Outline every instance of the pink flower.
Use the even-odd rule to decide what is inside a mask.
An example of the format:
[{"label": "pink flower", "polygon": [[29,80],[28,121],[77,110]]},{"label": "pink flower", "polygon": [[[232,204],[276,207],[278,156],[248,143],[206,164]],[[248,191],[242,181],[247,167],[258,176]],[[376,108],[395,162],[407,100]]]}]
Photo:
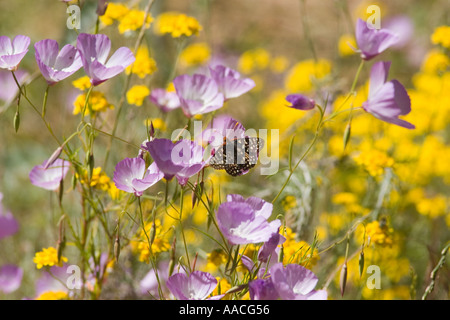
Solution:
[{"label": "pink flower", "polygon": [[6,69],[12,71],[16,70],[19,64],[28,51],[28,49],[30,42],[30,38],[26,36],[22,35],[17,35],[11,43],[11,38],[4,36],[0,36],[0,69]]},{"label": "pink flower", "polygon": [[255,87],[255,83],[252,79],[248,78],[241,78],[241,75],[236,71],[227,67],[220,65],[210,68],[211,77],[216,81],[219,88],[219,90],[224,96],[225,100],[238,97]]},{"label": "pink flower", "polygon": [[53,164],[52,164],[46,168],[47,160],[46,160],[40,165],[35,166],[30,172],[29,176],[31,183],[39,187],[49,190],[57,190],[60,185],[61,180],[63,180],[68,171],[71,162],[60,159],[56,159]]},{"label": "pink flower", "polygon": [[76,48],[71,45],[65,45],[59,53],[59,47],[57,41],[49,39],[38,41],[34,46],[37,64],[43,76],[49,85],[54,84],[66,78],[74,73],[83,66],[79,53]]},{"label": "pink flower", "polygon": [[198,74],[194,74],[193,76],[187,75],[182,75],[175,78],[173,82],[177,93],[179,97],[181,106],[184,113],[187,117],[191,117],[194,115],[209,113],[222,107],[224,102],[224,98],[223,94],[219,92],[219,88],[216,82],[212,79],[204,75]]},{"label": "pink flower", "polygon": [[77,48],[80,52],[83,65],[85,72],[90,77],[92,85],[96,86],[124,71],[131,64],[136,60],[131,50],[126,47],[121,47],[107,60],[111,47],[111,41],[106,35],[100,34],[91,34],[81,33],[77,39]]},{"label": "pink flower", "polygon": [[131,193],[134,193],[137,197],[142,196],[143,192],[150,187],[163,178],[164,174],[159,170],[155,162],[146,169],[145,162],[142,158],[136,157],[138,158],[126,158],[118,163],[115,169],[113,181],[118,189]]},{"label": "pink flower", "polygon": [[356,39],[362,59],[369,60],[373,58],[398,42],[399,38],[398,35],[389,30],[385,29],[379,29],[369,28],[366,21],[361,20],[363,19],[358,19],[356,26]]},{"label": "pink flower", "polygon": [[411,110],[411,102],[406,90],[402,84],[396,80],[393,80],[386,82],[391,62],[385,62],[381,61],[374,64],[371,70],[369,92],[368,100],[361,105],[365,111],[370,113],[380,120],[390,123],[395,124],[408,129],[415,129],[414,125],[397,117],[408,114]]}]

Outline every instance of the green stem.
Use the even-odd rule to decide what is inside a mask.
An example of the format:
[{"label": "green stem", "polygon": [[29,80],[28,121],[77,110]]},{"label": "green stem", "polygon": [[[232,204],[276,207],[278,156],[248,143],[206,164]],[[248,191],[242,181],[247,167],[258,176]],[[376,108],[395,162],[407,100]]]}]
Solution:
[{"label": "green stem", "polygon": [[46,109],[48,94],[50,86],[48,85],[45,92],[44,97],[42,109],[42,118],[44,118],[46,113]]}]

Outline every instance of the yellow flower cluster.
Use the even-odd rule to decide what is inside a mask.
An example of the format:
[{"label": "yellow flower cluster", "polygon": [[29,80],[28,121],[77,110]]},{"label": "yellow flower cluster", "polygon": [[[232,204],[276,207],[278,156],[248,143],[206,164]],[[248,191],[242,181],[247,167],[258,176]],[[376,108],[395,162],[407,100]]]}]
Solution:
[{"label": "yellow flower cluster", "polygon": [[287,75],[285,79],[285,85],[286,89],[293,93],[307,93],[313,90],[317,85],[315,85],[325,78],[330,74],[332,65],[330,61],[325,59],[319,59],[316,63],[313,59],[308,59],[297,63],[291,68]]},{"label": "yellow flower cluster", "polygon": [[299,241],[296,240],[297,234],[293,232],[291,228],[286,227],[281,234],[287,239],[282,245],[283,249],[283,263],[285,264],[296,263],[308,268],[311,268],[316,265],[316,264],[320,258],[317,248],[313,248],[306,242],[301,240]]},{"label": "yellow flower cluster", "polygon": [[145,46],[140,46],[136,53],[135,58],[135,62],[131,65],[126,68],[126,74],[130,74],[130,72],[137,75],[139,78],[143,79],[148,75],[152,74],[157,71],[157,66],[155,60],[150,56],[148,48]]},{"label": "yellow flower cluster", "polygon": [[63,300],[68,299],[68,295],[67,292],[61,291],[48,291],[44,292],[34,299],[37,300]]},{"label": "yellow flower cluster", "polygon": [[369,223],[365,226],[366,243],[372,243],[376,245],[383,246],[391,246],[393,243],[393,239],[392,235],[393,233],[393,229],[388,227],[386,223],[382,219],[382,223],[376,220]]},{"label": "yellow flower cluster", "polygon": [[438,195],[432,198],[420,197],[416,204],[416,208],[419,213],[432,219],[437,217],[444,216],[448,211],[448,201],[446,197],[442,195]]},{"label": "yellow flower cluster", "polygon": [[102,169],[101,167],[97,167],[92,170],[92,176],[89,182],[88,175],[87,171],[85,171],[81,179],[77,173],[76,177],[80,180],[80,183],[85,184],[89,184],[90,187],[100,190],[108,192],[109,196],[114,200],[119,199],[122,192],[118,189],[108,176]]},{"label": "yellow flower cluster", "polygon": [[160,34],[170,34],[174,38],[178,38],[182,36],[189,37],[193,35],[198,35],[202,28],[198,20],[193,17],[181,13],[175,12],[166,12],[159,15],[156,20],[155,24],[156,32]]},{"label": "yellow flower cluster", "polygon": [[[109,109],[114,109],[114,106],[108,102],[105,96],[102,92],[95,91],[90,92],[85,112],[85,115],[89,115],[91,111],[94,113],[107,111]],[[85,108],[86,100],[86,93],[81,93],[83,94],[78,95],[73,104],[74,108],[72,113],[75,115],[82,113]]]},{"label": "yellow flower cluster", "polygon": [[143,229],[139,232],[137,240],[131,240],[131,246],[133,251],[139,254],[139,261],[149,263],[150,256],[163,252],[170,251],[171,245],[167,239],[167,234],[163,232],[163,228],[159,219],[156,219],[154,229],[154,240],[151,246],[151,251],[150,249],[148,241],[146,234],[150,237],[152,232],[153,222],[145,224],[145,233]]},{"label": "yellow flower cluster", "polygon": [[448,49],[450,49],[450,26],[448,26],[444,25],[437,28],[435,30],[431,37],[431,40],[433,44],[438,44]]},{"label": "yellow flower cluster", "polygon": [[198,66],[204,64],[210,59],[211,55],[211,50],[208,44],[204,42],[194,43],[186,47],[181,53],[179,58],[182,65],[186,67]]},{"label": "yellow flower cluster", "polygon": [[132,104],[138,106],[142,106],[143,103],[145,98],[149,96],[150,92],[150,91],[147,86],[143,85],[135,85],[127,91],[126,96],[128,104]]},{"label": "yellow flower cluster", "polygon": [[37,269],[40,269],[45,266],[51,267],[56,265],[60,267],[64,264],[63,263],[68,261],[67,257],[61,256],[59,263],[58,260],[58,254],[57,250],[53,247],[49,247],[47,248],[43,248],[43,250],[39,252],[36,253],[34,259],[33,257],[33,261],[36,265]]},{"label": "yellow flower cluster", "polygon": [[273,56],[270,52],[263,48],[260,47],[248,50],[242,53],[238,61],[238,70],[245,74],[249,74],[265,70],[269,68],[272,72],[277,73],[282,73],[287,69],[289,65],[289,61],[286,57],[281,55]]},{"label": "yellow flower cluster", "polygon": [[165,121],[163,119],[159,118],[149,118],[144,120],[144,125],[150,127],[151,124],[153,124],[153,127],[155,130],[166,131],[167,127],[167,125]]},{"label": "yellow flower cluster", "polygon": [[374,149],[370,150],[364,151],[358,155],[354,158],[355,162],[359,165],[363,166],[368,172],[371,176],[379,176],[383,174],[385,168],[393,167],[394,163],[394,159],[390,157],[384,152]]},{"label": "yellow flower cluster", "polygon": [[90,88],[91,84],[89,76],[84,76],[72,81],[72,85],[76,88],[82,91],[86,90],[86,89]]},{"label": "yellow flower cluster", "polygon": [[[106,10],[104,15],[100,16],[100,20],[103,24],[107,26],[112,24],[117,21],[118,23],[118,29],[121,34],[123,34],[129,31],[135,31],[143,27],[144,22],[145,12],[141,10],[128,8],[127,6],[121,3],[109,3]],[[148,28],[153,20],[153,18],[149,15],[148,15],[145,23],[145,27]]]}]

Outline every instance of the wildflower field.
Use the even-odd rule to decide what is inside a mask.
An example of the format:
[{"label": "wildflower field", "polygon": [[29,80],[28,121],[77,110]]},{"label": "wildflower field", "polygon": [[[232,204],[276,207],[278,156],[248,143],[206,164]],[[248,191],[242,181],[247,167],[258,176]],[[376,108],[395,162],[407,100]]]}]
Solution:
[{"label": "wildflower field", "polygon": [[450,273],[449,255],[450,239],[450,3],[446,0],[427,1],[303,0],[132,0],[128,1],[80,0],[0,1],[0,300],[439,300],[449,299]]}]

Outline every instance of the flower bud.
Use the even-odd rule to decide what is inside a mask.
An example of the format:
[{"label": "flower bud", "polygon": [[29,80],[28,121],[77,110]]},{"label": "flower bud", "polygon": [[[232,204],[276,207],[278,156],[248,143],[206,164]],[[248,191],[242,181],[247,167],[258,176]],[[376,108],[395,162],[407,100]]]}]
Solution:
[{"label": "flower bud", "polygon": [[342,267],[340,275],[340,284],[341,296],[343,296],[345,291],[347,279],[347,262],[344,262],[344,264]]},{"label": "flower bud", "polygon": [[20,124],[20,114],[18,110],[17,110],[15,114],[13,122],[14,124],[14,129],[17,134]]}]

